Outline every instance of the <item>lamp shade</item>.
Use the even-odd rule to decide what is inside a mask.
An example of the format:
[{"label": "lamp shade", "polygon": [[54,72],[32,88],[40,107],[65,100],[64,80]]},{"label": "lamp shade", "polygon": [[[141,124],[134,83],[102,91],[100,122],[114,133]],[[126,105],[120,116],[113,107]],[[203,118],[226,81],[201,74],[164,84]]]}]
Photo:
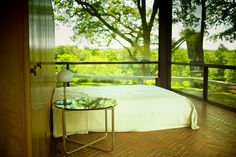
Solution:
[{"label": "lamp shade", "polygon": [[71,82],[73,78],[73,73],[68,70],[64,69],[62,69],[57,75],[57,81],[60,82]]}]

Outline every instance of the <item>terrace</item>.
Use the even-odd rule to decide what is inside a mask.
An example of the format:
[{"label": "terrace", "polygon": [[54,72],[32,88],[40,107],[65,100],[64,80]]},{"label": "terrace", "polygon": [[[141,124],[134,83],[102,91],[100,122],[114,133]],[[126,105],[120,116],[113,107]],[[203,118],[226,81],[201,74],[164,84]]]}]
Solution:
[{"label": "terrace", "polygon": [[[194,156],[198,157],[199,156],[203,157],[210,156],[233,157],[235,156],[236,152],[235,148],[236,144],[236,113],[228,111],[212,105],[211,103],[198,99],[194,98],[190,98],[194,103],[198,112],[199,124],[201,128],[197,131],[194,131],[188,128],[181,128],[177,129],[163,130],[148,132],[139,132],[115,133],[115,145],[114,150],[110,152],[106,152],[91,148],[86,148],[71,155],[73,157],[77,157],[81,156],[92,157],[96,156],[107,157],[113,156],[114,157],[160,157],[164,156],[173,157],[177,157],[181,156],[185,157]],[[63,147],[61,138],[52,140],[50,150],[50,157],[64,157]],[[88,135],[73,135],[72,138],[87,142],[97,135],[97,133],[92,133]],[[107,140],[95,145],[98,147],[103,147],[109,144],[111,141]],[[70,148],[74,147],[70,144]]]},{"label": "terrace", "polygon": [[[172,62],[172,66],[194,66],[203,67],[203,77],[190,77],[173,76],[171,77],[172,85],[171,89],[186,96],[194,103],[198,113],[198,122],[201,130],[196,131],[186,128],[163,130],[147,132],[138,132],[116,133],[115,136],[115,146],[113,151],[107,152],[92,148],[86,148],[71,155],[75,157],[80,156],[112,156],[116,157],[123,156],[151,156],[149,157],[159,156],[235,156],[236,153],[234,148],[236,141],[235,127],[236,114],[230,111],[235,111],[236,106],[235,83],[229,83],[221,81],[212,80],[208,78],[209,71],[213,68],[236,71],[236,66],[230,66],[203,64],[192,64],[188,63]],[[89,75],[74,74],[74,80],[67,86],[93,86],[106,85],[129,84],[147,84],[158,85],[158,76],[116,76],[111,74],[107,75]],[[58,69],[63,68],[70,70],[76,67],[79,69],[84,68],[89,65],[93,65],[96,70],[105,65],[110,67],[115,66],[120,67],[126,65],[134,65],[140,67],[144,65],[152,67],[158,65],[158,62],[57,62],[56,64]],[[54,138],[51,143],[50,152],[50,157],[60,157],[64,156],[63,147],[61,138]],[[98,133],[91,133],[87,135],[75,135],[69,136],[75,140],[79,140],[86,143],[90,141],[95,137],[101,135]],[[194,88],[190,86],[188,87],[179,87],[173,86],[174,82],[183,83],[184,81],[191,82],[200,83],[200,86]],[[97,147],[107,149],[105,146],[109,145],[112,142],[109,139],[102,142],[94,145]],[[68,148],[72,148],[76,145],[70,144]]]}]

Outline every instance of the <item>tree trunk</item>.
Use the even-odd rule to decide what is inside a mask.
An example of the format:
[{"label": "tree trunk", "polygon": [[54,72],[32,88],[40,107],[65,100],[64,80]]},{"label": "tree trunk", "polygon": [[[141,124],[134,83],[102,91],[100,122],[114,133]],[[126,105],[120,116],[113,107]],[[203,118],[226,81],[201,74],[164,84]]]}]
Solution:
[{"label": "tree trunk", "polygon": [[[204,57],[203,42],[205,26],[206,12],[206,0],[202,0],[201,3],[201,19],[200,28],[200,32],[195,32],[192,37],[189,37],[193,40],[189,42],[187,40],[187,45],[190,61],[190,63],[195,63],[204,64]],[[201,76],[203,75],[203,71],[202,67],[191,66],[190,69],[190,76]],[[194,45],[191,45],[192,44]]]},{"label": "tree trunk", "polygon": [[[197,63],[201,64],[204,63],[204,59],[203,54],[200,33],[198,32],[192,32],[192,35],[190,36],[186,39],[188,55],[191,64],[192,63]],[[193,77],[202,76],[202,68],[200,67],[194,66],[190,66],[190,76]]]},{"label": "tree trunk", "polygon": [[[150,61],[150,55],[151,57],[150,48],[150,32],[144,30],[144,36],[143,34],[144,42],[142,53],[142,60],[143,62],[147,62]],[[152,73],[151,72],[149,65],[145,64],[142,64],[142,73],[144,76],[148,76]]]},{"label": "tree trunk", "polygon": [[[200,41],[201,41],[200,36],[201,36],[199,32],[196,32],[186,40],[187,46],[188,56],[190,60],[190,63],[195,63],[200,64],[204,63],[203,56],[202,45]],[[202,77],[203,75],[203,68],[198,66],[190,66],[190,77]],[[201,84],[195,82],[191,82],[191,86],[197,88],[202,88],[202,84]]]}]

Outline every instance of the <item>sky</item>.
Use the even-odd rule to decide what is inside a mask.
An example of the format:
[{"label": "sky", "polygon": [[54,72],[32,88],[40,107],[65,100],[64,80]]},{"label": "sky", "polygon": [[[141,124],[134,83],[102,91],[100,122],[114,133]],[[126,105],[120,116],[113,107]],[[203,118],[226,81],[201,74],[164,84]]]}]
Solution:
[{"label": "sky", "polygon": [[[80,48],[83,48],[87,46],[87,44],[86,42],[80,43],[76,43],[72,41],[70,37],[74,34],[73,33],[72,28],[68,26],[63,26],[62,24],[58,24],[56,25],[55,38],[55,44],[56,46],[61,45],[72,45],[76,46]],[[216,42],[210,41],[210,40],[205,38],[204,43],[204,49],[213,50],[219,49],[218,48],[220,44],[222,44],[227,48],[230,50],[236,49],[236,43],[232,43],[224,41],[220,41],[220,40]],[[181,29],[181,25],[177,25],[177,24],[172,26],[172,38],[178,39],[179,37],[179,32]],[[108,48],[122,48],[122,46],[116,43],[114,43]],[[181,47],[186,48],[186,44],[184,42],[181,46]],[[212,31],[216,31],[214,30],[209,30]],[[93,46],[96,47],[96,46],[97,45]]]}]

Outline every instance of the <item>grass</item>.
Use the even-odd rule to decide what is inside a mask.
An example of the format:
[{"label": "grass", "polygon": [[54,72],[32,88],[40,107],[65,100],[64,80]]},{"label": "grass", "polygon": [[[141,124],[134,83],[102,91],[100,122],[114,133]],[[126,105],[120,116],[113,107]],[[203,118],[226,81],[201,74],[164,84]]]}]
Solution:
[{"label": "grass", "polygon": [[[208,90],[208,100],[210,100],[210,101],[218,103],[229,107],[236,108],[236,94],[232,94],[232,93],[218,91]],[[196,96],[203,98],[202,97],[202,89],[196,88],[186,88],[188,87],[182,88],[176,88],[174,87],[173,89],[186,93]]]}]

